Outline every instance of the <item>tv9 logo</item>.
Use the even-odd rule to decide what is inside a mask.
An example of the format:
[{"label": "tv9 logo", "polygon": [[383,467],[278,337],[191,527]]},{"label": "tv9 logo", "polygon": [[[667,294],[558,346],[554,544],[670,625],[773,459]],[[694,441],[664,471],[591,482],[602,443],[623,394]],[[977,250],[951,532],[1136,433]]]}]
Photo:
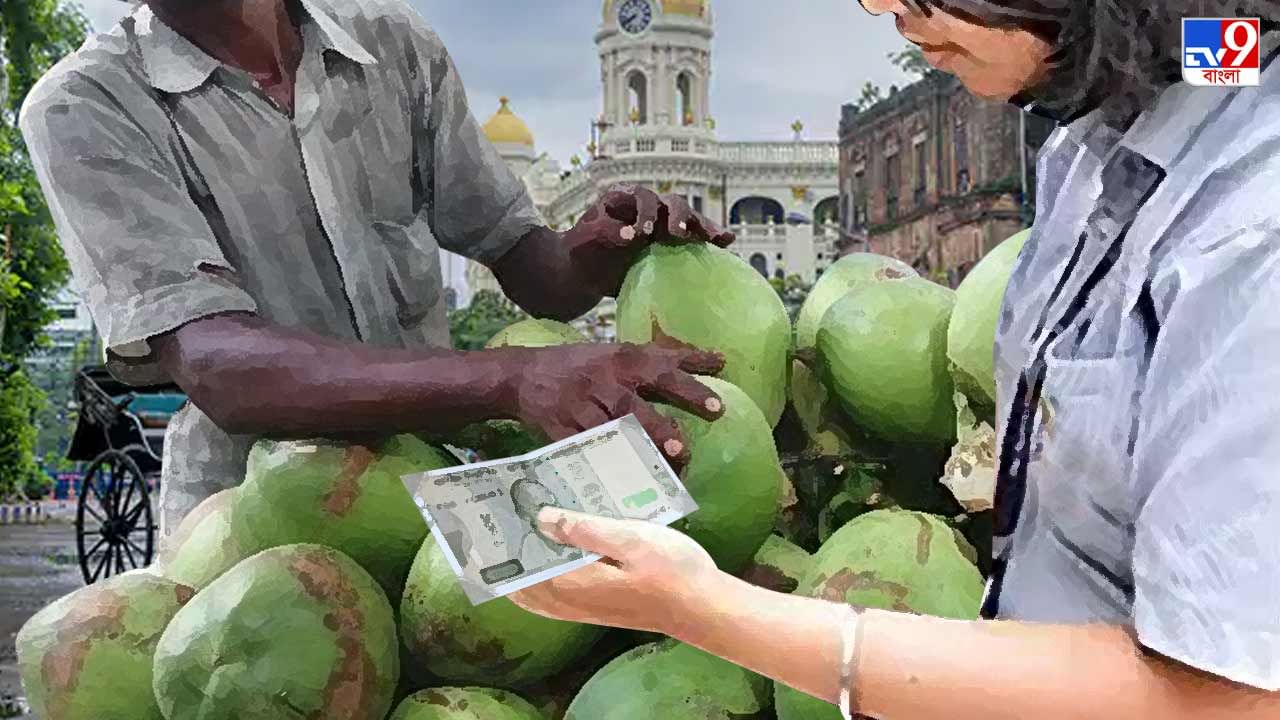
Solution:
[{"label": "tv9 logo", "polygon": [[1200,86],[1257,86],[1260,79],[1260,20],[1256,18],[1184,18],[1183,23],[1183,77],[1186,82]]}]

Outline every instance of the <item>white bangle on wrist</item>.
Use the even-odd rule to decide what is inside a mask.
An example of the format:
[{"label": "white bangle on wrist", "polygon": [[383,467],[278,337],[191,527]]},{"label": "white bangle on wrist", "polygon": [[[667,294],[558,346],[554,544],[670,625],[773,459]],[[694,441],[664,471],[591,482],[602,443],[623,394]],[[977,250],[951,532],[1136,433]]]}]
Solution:
[{"label": "white bangle on wrist", "polygon": [[861,642],[863,611],[853,606],[846,606],[851,617],[842,622],[842,658],[839,703],[839,707],[843,720],[854,720],[852,705],[856,695],[855,691],[857,663]]}]

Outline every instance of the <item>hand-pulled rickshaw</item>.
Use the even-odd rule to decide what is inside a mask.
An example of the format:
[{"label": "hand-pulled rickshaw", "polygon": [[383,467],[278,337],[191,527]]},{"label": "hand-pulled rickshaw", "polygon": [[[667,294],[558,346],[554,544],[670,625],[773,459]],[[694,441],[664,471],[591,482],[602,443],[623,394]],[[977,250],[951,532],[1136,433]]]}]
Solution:
[{"label": "hand-pulled rickshaw", "polygon": [[79,563],[87,585],[107,577],[151,564],[157,543],[157,524],[151,501],[161,473],[164,438],[169,420],[187,400],[181,389],[171,385],[137,388],[121,383],[102,366],[87,366],[78,373],[74,389],[79,408],[78,423],[68,453],[68,459],[88,464],[79,485],[75,524]]}]

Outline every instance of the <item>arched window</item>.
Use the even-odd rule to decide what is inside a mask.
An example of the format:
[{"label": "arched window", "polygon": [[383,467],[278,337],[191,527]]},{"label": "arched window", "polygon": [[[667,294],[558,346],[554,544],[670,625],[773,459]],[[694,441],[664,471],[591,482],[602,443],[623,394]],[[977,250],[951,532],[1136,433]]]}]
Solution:
[{"label": "arched window", "polygon": [[767,259],[762,253],[754,253],[751,257],[748,263],[763,276],[767,278],[768,276]]},{"label": "arched window", "polygon": [[826,231],[824,226],[828,225],[837,224],[839,220],[839,197],[833,196],[824,199],[815,206],[814,215],[814,231],[815,235],[821,234]]},{"label": "arched window", "polygon": [[627,84],[631,118],[636,124],[646,124],[648,118],[647,95],[648,84],[646,76],[641,71],[633,71],[628,77]]},{"label": "arched window", "polygon": [[682,72],[677,76],[676,87],[677,117],[681,125],[689,126],[696,122],[693,100],[693,78],[688,72]]},{"label": "arched window", "polygon": [[758,196],[753,196],[739,199],[732,207],[730,213],[730,221],[731,225],[748,224],[763,224],[771,219],[774,224],[782,224],[784,220],[784,210],[782,205],[777,201],[771,198]]}]

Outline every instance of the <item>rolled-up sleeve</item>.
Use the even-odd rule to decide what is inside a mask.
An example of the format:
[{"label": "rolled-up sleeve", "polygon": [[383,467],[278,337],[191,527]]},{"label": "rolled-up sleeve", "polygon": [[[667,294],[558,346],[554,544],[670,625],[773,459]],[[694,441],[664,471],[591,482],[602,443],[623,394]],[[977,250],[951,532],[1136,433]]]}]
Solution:
[{"label": "rolled-up sleeve", "polygon": [[442,248],[491,266],[533,229],[544,224],[522,180],[516,177],[485,135],[469,108],[464,87],[451,57],[439,37],[412,11],[410,23],[419,47],[420,74],[427,81],[421,95],[419,117],[415,123],[419,180],[427,195],[430,226]]},{"label": "rolled-up sleeve", "polygon": [[168,138],[150,136],[99,83],[66,76],[45,81],[34,90],[21,112],[21,128],[77,287],[113,360],[111,369],[126,382],[147,384],[167,381],[152,357],[148,340],[196,319],[219,313],[256,311],[255,301],[230,279],[235,270],[224,256],[203,215],[189,195],[181,171],[168,150]]},{"label": "rolled-up sleeve", "polygon": [[1142,643],[1154,651],[1215,675],[1267,690],[1280,690],[1280,234],[1273,229],[1243,231],[1182,262],[1165,286],[1172,298],[1160,326],[1141,406],[1141,428],[1134,447],[1135,477],[1142,502],[1136,519],[1134,558],[1136,630]]}]

